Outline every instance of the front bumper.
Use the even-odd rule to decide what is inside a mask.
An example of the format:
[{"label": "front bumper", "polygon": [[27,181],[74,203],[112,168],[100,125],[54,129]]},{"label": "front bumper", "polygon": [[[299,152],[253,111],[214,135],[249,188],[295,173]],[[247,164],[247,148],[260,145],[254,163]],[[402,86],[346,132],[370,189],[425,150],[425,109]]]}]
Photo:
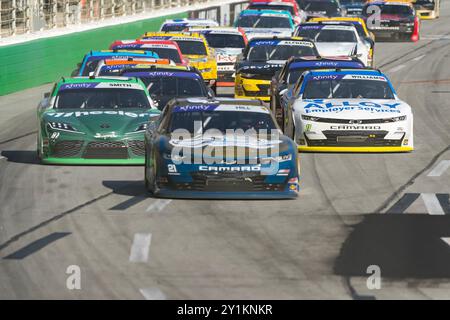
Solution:
[{"label": "front bumper", "polygon": [[60,134],[59,139],[53,140],[47,140],[49,144],[43,144],[41,147],[42,151],[41,158],[42,163],[49,164],[63,164],[94,165],[143,165],[145,161],[145,151],[143,138],[143,134],[137,134],[125,139],[105,140],[86,139],[85,135],[78,135],[74,138],[72,134]]},{"label": "front bumper", "polygon": [[235,87],[235,98],[240,99],[238,98],[247,99],[258,99],[266,102],[270,102],[270,88],[271,80],[263,80],[254,78],[250,79],[244,78],[239,75],[236,76]]},{"label": "front bumper", "polygon": [[[327,152],[408,152],[413,150],[413,145],[412,124],[409,119],[390,123],[358,124],[354,125],[350,124],[321,122],[295,119],[300,122],[299,131],[296,136],[299,151]],[[341,121],[336,118],[336,122]]]},{"label": "front bumper", "polygon": [[437,17],[436,10],[432,10],[422,9],[420,10],[416,10],[416,12],[420,19],[425,20],[436,19]]}]

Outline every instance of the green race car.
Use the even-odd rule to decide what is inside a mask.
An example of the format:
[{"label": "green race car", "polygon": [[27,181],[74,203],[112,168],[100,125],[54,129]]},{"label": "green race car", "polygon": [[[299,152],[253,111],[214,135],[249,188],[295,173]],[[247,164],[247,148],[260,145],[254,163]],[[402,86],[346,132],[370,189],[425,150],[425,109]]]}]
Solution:
[{"label": "green race car", "polygon": [[77,77],[61,80],[55,85],[50,93],[46,93],[38,108],[38,128],[37,151],[39,159],[45,164],[131,165],[144,164],[145,153],[144,144],[144,133],[149,122],[158,120],[160,112],[155,106],[142,81],[136,78],[114,77],[101,77],[95,78]]}]

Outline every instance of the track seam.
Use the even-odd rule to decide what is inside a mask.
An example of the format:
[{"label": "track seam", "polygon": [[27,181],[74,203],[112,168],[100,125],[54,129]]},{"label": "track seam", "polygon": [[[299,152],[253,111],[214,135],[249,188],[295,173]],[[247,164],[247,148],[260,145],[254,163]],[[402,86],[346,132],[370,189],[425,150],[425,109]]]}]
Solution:
[{"label": "track seam", "polygon": [[431,168],[444,153],[450,150],[450,145],[446,147],[434,156],[428,164],[421,170],[412,176],[406,183],[401,186],[379,207],[373,212],[374,214],[379,213],[387,208],[390,204],[397,197],[408,187],[414,183],[416,179],[426,171]]}]

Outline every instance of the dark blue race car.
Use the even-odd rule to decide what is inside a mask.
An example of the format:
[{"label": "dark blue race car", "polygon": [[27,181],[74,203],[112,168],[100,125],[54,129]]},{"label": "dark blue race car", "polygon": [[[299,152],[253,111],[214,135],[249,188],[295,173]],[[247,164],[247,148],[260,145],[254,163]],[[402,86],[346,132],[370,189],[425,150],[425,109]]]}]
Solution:
[{"label": "dark blue race car", "polygon": [[295,198],[298,192],[299,168],[296,143],[282,134],[268,108],[264,107],[260,101],[254,100],[188,98],[186,99],[173,99],[165,107],[157,123],[148,127],[145,138],[146,157],[145,164],[145,186],[154,196],[189,198],[267,199],[274,198]]}]

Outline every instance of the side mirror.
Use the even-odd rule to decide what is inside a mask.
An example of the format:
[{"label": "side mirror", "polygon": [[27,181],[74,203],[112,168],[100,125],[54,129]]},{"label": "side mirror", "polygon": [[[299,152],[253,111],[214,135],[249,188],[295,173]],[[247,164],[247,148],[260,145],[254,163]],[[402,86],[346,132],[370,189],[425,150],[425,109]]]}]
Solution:
[{"label": "side mirror", "polygon": [[207,97],[211,99],[215,97],[215,93],[213,89],[210,87],[208,87],[207,90]]},{"label": "side mirror", "polygon": [[71,76],[71,77],[75,77],[78,76],[79,72],[79,69],[76,69],[72,71]]},{"label": "side mirror", "polygon": [[284,95],[288,90],[286,87],[285,89],[281,90],[279,94],[280,94],[280,96]]},{"label": "side mirror", "polygon": [[158,121],[157,120],[153,120],[149,122],[147,126],[147,130],[150,134],[154,134],[156,132],[158,124]]},{"label": "side mirror", "polygon": [[49,98],[51,93],[49,92],[45,92],[44,95],[44,99],[48,99]]},{"label": "side mirror", "polygon": [[375,44],[373,39],[369,37],[364,37],[364,41],[365,41],[372,47],[374,47],[374,43]]}]

